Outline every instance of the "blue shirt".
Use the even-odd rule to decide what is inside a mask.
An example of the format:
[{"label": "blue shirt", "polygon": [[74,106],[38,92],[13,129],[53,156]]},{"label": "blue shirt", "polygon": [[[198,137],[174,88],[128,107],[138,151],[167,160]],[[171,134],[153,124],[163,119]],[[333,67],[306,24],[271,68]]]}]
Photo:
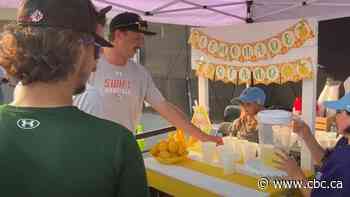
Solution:
[{"label": "blue shirt", "polygon": [[[344,137],[339,140],[334,149],[330,152],[328,157],[324,163],[320,171],[316,175],[316,180],[324,182],[325,186],[330,188],[318,188],[314,187],[311,194],[312,197],[326,196],[329,197],[339,197],[343,196],[350,197],[350,146],[347,138]],[[342,186],[342,188],[335,188],[331,186]]]}]

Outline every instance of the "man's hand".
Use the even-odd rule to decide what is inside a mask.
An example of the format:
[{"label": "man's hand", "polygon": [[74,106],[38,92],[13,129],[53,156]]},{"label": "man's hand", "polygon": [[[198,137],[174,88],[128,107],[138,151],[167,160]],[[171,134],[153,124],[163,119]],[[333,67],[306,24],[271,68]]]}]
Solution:
[{"label": "man's hand", "polygon": [[207,141],[214,142],[218,145],[223,145],[223,141],[221,137],[209,135],[205,133],[200,131],[202,135],[199,136],[201,137],[198,137],[199,140],[205,142]]},{"label": "man's hand", "polygon": [[209,136],[208,142],[209,141],[216,142],[217,145],[223,145],[223,141],[221,137],[215,136]]},{"label": "man's hand", "polygon": [[195,138],[201,141],[210,141],[214,142],[218,144],[223,144],[222,139],[219,137],[209,135],[203,132],[191,123],[190,121],[182,111],[174,105],[166,101],[163,102],[153,106],[152,107],[157,111],[166,119],[172,124],[176,127],[182,129],[189,134]]}]

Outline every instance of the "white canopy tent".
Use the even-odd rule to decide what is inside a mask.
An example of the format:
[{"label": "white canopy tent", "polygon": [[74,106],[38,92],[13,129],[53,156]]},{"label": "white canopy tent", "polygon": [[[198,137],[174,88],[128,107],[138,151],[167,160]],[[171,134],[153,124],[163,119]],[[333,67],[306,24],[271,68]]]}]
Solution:
[{"label": "white canopy tent", "polygon": [[[152,22],[206,27],[211,26],[231,25],[239,23],[281,20],[300,18],[316,17],[323,18],[330,18],[346,16],[350,16],[350,0],[214,0],[216,1],[208,0],[93,0],[96,6],[100,8],[109,5],[113,5],[113,11],[108,15],[111,17],[120,12],[127,11],[135,12],[144,16],[144,18]],[[0,4],[1,12],[5,12],[8,8],[17,8],[21,0],[0,0]],[[4,18],[4,15],[13,18],[15,14],[7,12],[1,14],[0,18]]]},{"label": "white canopy tent", "polygon": [[[108,15],[109,19],[120,12],[128,11],[135,12],[141,15],[147,20],[153,22],[205,27],[231,25],[237,24],[263,22],[292,19],[301,18],[315,18],[320,20],[350,16],[350,0],[251,0],[247,1],[241,0],[142,0],[92,0],[99,9],[108,5],[113,5],[113,10]],[[305,81],[303,84],[303,94],[305,99],[303,103],[304,109],[310,109],[309,111],[305,110],[303,115],[305,120],[311,125],[314,125],[315,109],[311,109],[307,106],[315,106],[316,98],[316,75],[314,80]],[[5,20],[14,19],[15,8],[19,6],[20,0],[0,0],[0,19]],[[200,102],[208,107],[208,80],[199,78],[199,88]],[[302,165],[310,166],[310,157],[307,162]]]}]

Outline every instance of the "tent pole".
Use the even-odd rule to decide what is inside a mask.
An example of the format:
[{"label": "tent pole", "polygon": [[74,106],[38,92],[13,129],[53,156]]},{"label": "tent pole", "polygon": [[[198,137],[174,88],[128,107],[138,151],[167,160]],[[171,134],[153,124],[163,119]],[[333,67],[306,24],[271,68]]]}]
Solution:
[{"label": "tent pole", "polygon": [[280,2],[256,2],[256,3],[254,2],[255,5],[262,6],[272,6],[270,5],[275,6],[290,6],[295,5],[295,1],[294,3]]},{"label": "tent pole", "polygon": [[[318,0],[305,0],[300,2],[294,3],[296,2],[291,3],[285,2],[258,2],[256,3],[254,2],[255,5],[264,6],[272,6],[270,5],[277,6],[292,6],[298,4],[302,6],[307,5],[309,5],[313,3],[313,2],[320,1]],[[329,3],[332,4],[337,4],[335,3]]]},{"label": "tent pole", "polygon": [[344,7],[350,6],[350,3],[314,3],[311,5],[321,6],[336,7],[342,7],[346,6]]},{"label": "tent pole", "polygon": [[175,9],[160,11],[152,13],[154,15],[166,13],[179,12],[183,11],[198,10],[203,8],[199,6],[195,7],[187,8],[183,8]]},{"label": "tent pole", "polygon": [[[177,12],[186,11],[195,10],[204,9],[203,6],[204,5],[199,5],[197,6],[196,6],[188,8],[171,9],[168,10],[152,12],[153,15],[158,14],[166,13]],[[219,7],[232,6],[246,4],[246,2],[235,2],[233,3],[227,3],[223,4],[211,5],[206,6],[206,7],[213,8]]]},{"label": "tent pole", "polygon": [[224,7],[238,5],[242,5],[247,3],[244,1],[240,2],[226,3],[213,5],[209,5],[207,6],[213,8],[220,7]]},{"label": "tent pole", "polygon": [[128,6],[123,5],[109,1],[103,0],[95,0],[95,1],[103,3],[117,7],[132,11],[140,14],[144,14],[145,12],[141,10],[136,9]]},{"label": "tent pole", "polygon": [[246,23],[252,23],[254,22],[253,18],[252,7],[254,2],[251,0],[250,0],[246,2],[247,6],[247,13],[246,18],[247,16],[246,20]]},{"label": "tent pole", "polygon": [[196,6],[200,6],[204,9],[207,9],[211,11],[219,13],[224,15],[233,17],[241,20],[246,21],[246,19],[242,17],[232,14],[218,10],[205,5],[202,6],[202,5],[195,3],[185,0],[181,0],[181,2],[191,5]]},{"label": "tent pole", "polygon": [[270,16],[278,14],[289,10],[297,8],[303,6],[301,5],[299,3],[294,5],[281,9],[268,13],[267,14],[255,17],[253,17],[253,19],[254,21]]},{"label": "tent pole", "polygon": [[[286,11],[300,7],[311,5],[312,5],[316,4],[314,2],[320,1],[318,0],[306,0],[301,2],[296,3],[293,5],[288,6],[288,7],[277,10],[266,14],[258,17],[254,17],[254,20],[258,20],[266,17],[278,14]],[[265,5],[269,5],[271,4],[267,4]]]},{"label": "tent pole", "polygon": [[151,11],[152,14],[153,12],[153,14],[161,10],[163,10],[163,9],[178,3],[179,2],[181,1],[179,0],[176,0],[172,1],[157,8]]}]

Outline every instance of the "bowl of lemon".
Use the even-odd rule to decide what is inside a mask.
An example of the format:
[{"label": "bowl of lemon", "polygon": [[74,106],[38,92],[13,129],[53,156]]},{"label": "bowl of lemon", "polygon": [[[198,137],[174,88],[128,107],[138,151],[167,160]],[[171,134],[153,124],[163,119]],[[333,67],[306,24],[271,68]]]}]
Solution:
[{"label": "bowl of lemon", "polygon": [[159,162],[163,164],[175,164],[180,162],[186,160],[188,156],[188,152],[187,147],[194,142],[193,138],[192,138],[187,141],[182,130],[177,130],[174,134],[170,134],[168,138],[162,140],[154,146],[152,148],[149,153]]}]

